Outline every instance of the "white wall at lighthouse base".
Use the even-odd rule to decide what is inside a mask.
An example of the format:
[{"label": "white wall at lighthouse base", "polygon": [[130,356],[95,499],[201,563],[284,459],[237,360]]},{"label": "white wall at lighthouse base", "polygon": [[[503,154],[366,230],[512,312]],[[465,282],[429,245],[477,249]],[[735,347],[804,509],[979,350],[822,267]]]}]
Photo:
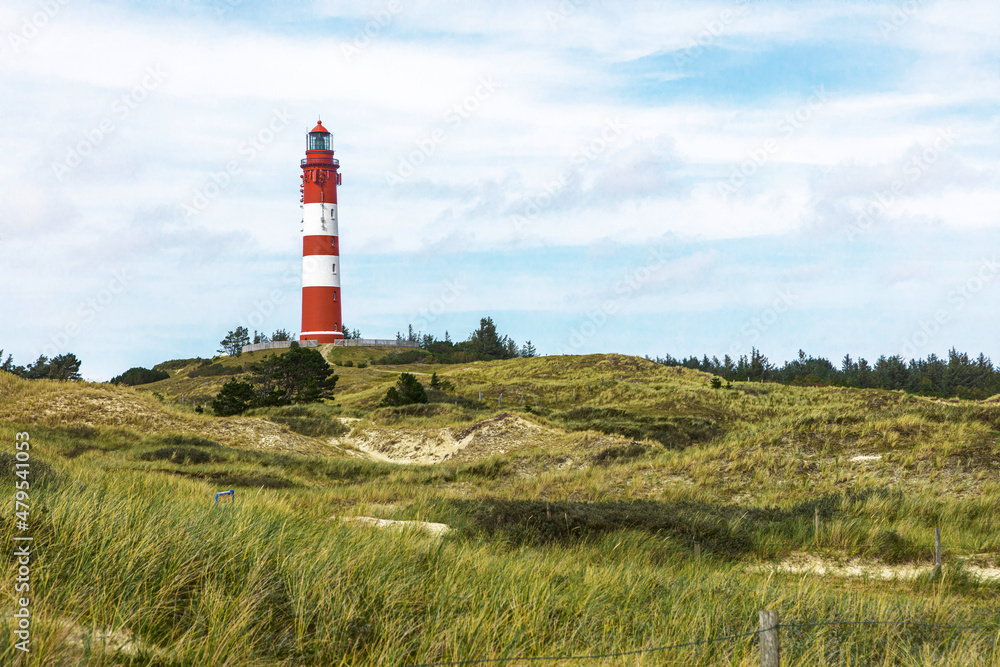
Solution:
[{"label": "white wall at lighthouse base", "polygon": [[303,258],[303,287],[340,287],[340,268],[339,255],[308,255]]}]

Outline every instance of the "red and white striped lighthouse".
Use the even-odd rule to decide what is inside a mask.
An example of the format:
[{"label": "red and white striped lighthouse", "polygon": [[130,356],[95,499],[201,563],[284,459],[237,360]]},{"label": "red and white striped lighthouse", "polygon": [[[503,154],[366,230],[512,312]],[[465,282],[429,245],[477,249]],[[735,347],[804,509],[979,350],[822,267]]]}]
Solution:
[{"label": "red and white striped lighthouse", "polygon": [[303,271],[301,340],[315,340],[321,343],[330,343],[344,338],[341,314],[340,273],[338,232],[337,187],[340,183],[339,161],[334,158],[330,132],[319,122],[307,136],[306,158],[301,161],[302,174],[301,199],[303,206],[302,230],[303,236]]}]

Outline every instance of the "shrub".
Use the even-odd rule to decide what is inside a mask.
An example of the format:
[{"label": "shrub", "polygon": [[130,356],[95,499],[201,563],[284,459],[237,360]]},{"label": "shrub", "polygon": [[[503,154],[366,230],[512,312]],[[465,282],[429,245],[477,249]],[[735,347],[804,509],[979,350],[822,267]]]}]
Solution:
[{"label": "shrub", "polygon": [[229,416],[243,413],[250,407],[255,397],[253,385],[233,379],[225,383],[220,391],[212,402],[212,409],[219,416]]},{"label": "shrub", "polygon": [[400,406],[428,402],[426,391],[423,386],[414,375],[407,373],[401,373],[396,386],[390,388],[382,402],[382,406]]},{"label": "shrub", "polygon": [[112,379],[111,383],[118,385],[134,386],[151,383],[169,378],[169,373],[164,370],[152,370],[141,367],[133,367],[122,374]]}]

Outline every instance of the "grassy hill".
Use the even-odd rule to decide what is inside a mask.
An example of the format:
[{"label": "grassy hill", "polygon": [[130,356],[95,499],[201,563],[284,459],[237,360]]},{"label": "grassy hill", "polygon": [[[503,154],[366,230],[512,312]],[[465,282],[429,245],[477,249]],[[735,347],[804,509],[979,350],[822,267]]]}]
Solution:
[{"label": "grassy hill", "polygon": [[[998,631],[931,627],[997,624],[1000,401],[936,401],[893,392],[738,383],[715,390],[704,373],[619,355],[562,356],[457,365],[372,366],[385,350],[322,346],[340,376],[336,400],[323,405],[289,406],[224,419],[193,411],[231,376],[217,375],[263,356],[165,362],[171,378],[135,389],[88,383],[28,382],[0,373],[0,435],[5,443],[2,492],[13,498],[12,457],[15,432],[30,432],[32,529],[39,555],[31,574],[37,602],[31,664],[256,665],[407,664],[465,659],[613,653],[754,631],[759,609],[777,608],[788,623],[876,621],[884,624],[824,626],[782,630],[786,664],[914,665],[998,664]],[[756,639],[749,638],[608,659],[600,664],[756,664]],[[378,403],[403,369],[427,383],[432,371],[455,386],[426,405],[380,409]],[[452,527],[443,537],[416,528],[388,532],[349,520],[357,517],[442,523]],[[946,567],[930,579],[933,527],[943,527]],[[4,614],[0,663],[13,657],[11,614]],[[11,606],[15,567],[10,561],[2,574],[3,605]],[[7,553],[16,532],[12,517],[3,516],[0,533]],[[214,492],[235,488],[236,502],[212,508]]]}]

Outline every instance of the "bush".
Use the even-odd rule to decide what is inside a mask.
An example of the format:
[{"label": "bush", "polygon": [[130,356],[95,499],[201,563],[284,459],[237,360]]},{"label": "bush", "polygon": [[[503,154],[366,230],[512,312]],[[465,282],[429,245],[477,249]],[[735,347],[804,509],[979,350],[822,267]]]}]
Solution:
[{"label": "bush", "polygon": [[360,362],[357,364],[357,368],[362,369],[367,367],[367,363],[365,362]]},{"label": "bush", "polygon": [[255,396],[254,388],[251,384],[233,379],[225,383],[220,391],[212,402],[212,409],[219,416],[229,416],[243,413],[250,407],[254,400]]},{"label": "bush", "polygon": [[434,372],[431,377],[430,386],[433,389],[442,391],[442,392],[454,389],[454,385],[450,381],[444,380],[440,380],[437,376],[436,372]]},{"label": "bush", "polygon": [[133,367],[122,374],[113,378],[110,382],[117,385],[133,386],[151,383],[169,378],[169,373],[162,370],[152,370],[141,367]]},{"label": "bush", "polygon": [[423,386],[414,375],[407,373],[401,373],[396,386],[390,388],[382,402],[382,406],[399,406],[422,403],[428,403],[426,391]]}]

